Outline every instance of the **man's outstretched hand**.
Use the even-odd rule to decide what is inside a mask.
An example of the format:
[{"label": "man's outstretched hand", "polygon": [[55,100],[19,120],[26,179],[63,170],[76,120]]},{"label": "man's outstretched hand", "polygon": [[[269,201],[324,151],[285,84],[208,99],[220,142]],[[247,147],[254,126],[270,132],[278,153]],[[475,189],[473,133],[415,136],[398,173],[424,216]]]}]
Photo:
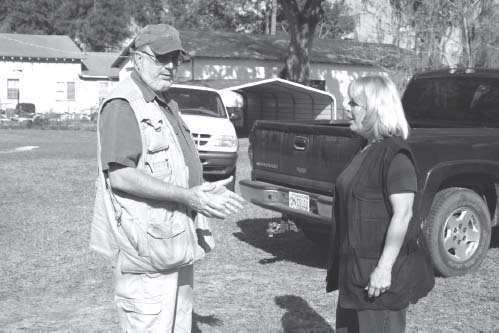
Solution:
[{"label": "man's outstretched hand", "polygon": [[224,219],[232,213],[237,213],[243,206],[244,199],[237,194],[227,189],[226,185],[232,181],[233,177],[232,176],[226,179],[214,182],[206,182],[201,185],[194,187],[190,189],[191,194],[188,201],[189,206],[196,211],[208,217],[212,217],[222,219]]}]

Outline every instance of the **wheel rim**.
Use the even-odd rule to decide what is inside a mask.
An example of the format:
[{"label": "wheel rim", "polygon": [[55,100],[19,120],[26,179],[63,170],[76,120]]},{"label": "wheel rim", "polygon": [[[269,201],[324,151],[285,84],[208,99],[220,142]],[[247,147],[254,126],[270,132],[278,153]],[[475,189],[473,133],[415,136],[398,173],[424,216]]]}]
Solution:
[{"label": "wheel rim", "polygon": [[475,213],[468,207],[460,207],[452,212],[447,219],[443,228],[443,247],[447,255],[454,260],[460,262],[465,261],[472,257],[478,248],[481,233],[479,220]]}]

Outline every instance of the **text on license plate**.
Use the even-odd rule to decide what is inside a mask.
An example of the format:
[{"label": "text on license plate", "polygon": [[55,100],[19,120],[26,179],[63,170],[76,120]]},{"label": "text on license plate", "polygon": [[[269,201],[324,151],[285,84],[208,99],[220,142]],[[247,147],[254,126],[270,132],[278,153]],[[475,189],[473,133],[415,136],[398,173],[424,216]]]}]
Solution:
[{"label": "text on license plate", "polygon": [[310,212],[310,200],[309,195],[293,192],[289,192],[289,207],[295,209],[303,210],[308,212],[309,210]]}]

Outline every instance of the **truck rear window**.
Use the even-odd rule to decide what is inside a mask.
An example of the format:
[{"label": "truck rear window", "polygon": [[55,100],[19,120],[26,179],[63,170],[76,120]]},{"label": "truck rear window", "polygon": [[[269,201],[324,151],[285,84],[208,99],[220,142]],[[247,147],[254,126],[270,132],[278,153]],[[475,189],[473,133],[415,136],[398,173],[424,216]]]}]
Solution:
[{"label": "truck rear window", "polygon": [[409,120],[436,120],[479,123],[492,123],[495,125],[499,125],[499,80],[486,78],[460,77],[430,78],[412,80],[404,94],[402,101],[406,115]]}]

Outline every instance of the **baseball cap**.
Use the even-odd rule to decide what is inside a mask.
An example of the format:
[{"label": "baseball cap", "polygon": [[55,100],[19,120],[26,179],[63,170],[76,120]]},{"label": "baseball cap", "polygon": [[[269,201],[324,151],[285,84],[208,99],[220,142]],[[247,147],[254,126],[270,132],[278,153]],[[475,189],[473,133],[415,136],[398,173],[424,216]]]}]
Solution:
[{"label": "baseball cap", "polygon": [[148,45],[154,53],[160,55],[175,51],[180,51],[184,56],[186,53],[181,44],[179,33],[174,27],[167,24],[156,24],[154,25],[148,25],[139,32],[134,40],[134,48],[137,49],[142,47]]}]

